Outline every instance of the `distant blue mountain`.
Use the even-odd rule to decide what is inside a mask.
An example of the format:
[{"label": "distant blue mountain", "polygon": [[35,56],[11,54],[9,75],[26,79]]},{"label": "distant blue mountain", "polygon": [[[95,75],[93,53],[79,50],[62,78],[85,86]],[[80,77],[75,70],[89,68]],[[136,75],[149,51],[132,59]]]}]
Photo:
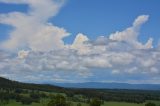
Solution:
[{"label": "distant blue mountain", "polygon": [[61,87],[74,88],[90,88],[105,89],[132,89],[147,90],[160,90],[160,84],[136,84],[120,83],[110,83],[94,82],[87,82],[83,83],[54,83],[54,85],[61,86]]}]

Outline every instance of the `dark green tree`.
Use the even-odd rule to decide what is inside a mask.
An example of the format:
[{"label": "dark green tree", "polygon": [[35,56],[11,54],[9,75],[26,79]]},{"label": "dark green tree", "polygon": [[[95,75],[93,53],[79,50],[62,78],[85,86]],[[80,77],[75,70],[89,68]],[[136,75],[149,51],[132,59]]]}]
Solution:
[{"label": "dark green tree", "polygon": [[150,103],[146,103],[145,106],[156,106],[156,104],[154,103],[148,102]]},{"label": "dark green tree", "polygon": [[52,99],[48,104],[48,106],[70,106],[70,105],[66,100],[66,98],[62,95],[58,95],[60,94],[57,95],[54,97]]},{"label": "dark green tree", "polygon": [[90,102],[90,106],[101,106],[102,102],[101,100],[97,98],[93,98]]},{"label": "dark green tree", "polygon": [[5,92],[1,93],[0,94],[0,106],[4,106],[8,104],[9,102],[9,96],[10,96],[8,92],[5,93]]},{"label": "dark green tree", "polygon": [[77,106],[82,106],[81,103],[78,103]]},{"label": "dark green tree", "polygon": [[23,105],[28,105],[32,104],[33,100],[29,97],[21,96],[21,99],[20,100]]}]

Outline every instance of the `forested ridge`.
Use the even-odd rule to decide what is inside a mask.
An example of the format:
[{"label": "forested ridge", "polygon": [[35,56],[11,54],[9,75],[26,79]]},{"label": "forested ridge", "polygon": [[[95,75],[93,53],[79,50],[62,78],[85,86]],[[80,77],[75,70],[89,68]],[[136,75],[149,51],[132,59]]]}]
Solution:
[{"label": "forested ridge", "polygon": [[[31,95],[31,97],[36,95],[36,93],[37,92],[44,91],[49,93],[51,92],[62,93],[66,94],[66,96],[76,102],[77,101],[81,101],[77,98],[75,98],[75,95],[83,95],[86,99],[85,103],[86,102],[93,98],[99,98],[100,100],[109,101],[125,102],[134,103],[143,103],[147,100],[153,100],[160,101],[160,91],[139,90],[135,90],[117,89],[87,89],[69,88],[65,88],[46,84],[39,84],[23,83],[15,81],[12,81],[8,79],[2,78],[0,76],[0,96],[1,94],[2,95],[7,97],[3,97],[4,98],[13,99],[19,99],[23,97],[19,97],[19,92],[29,92]],[[46,96],[45,94],[37,93],[40,95],[36,98],[39,98],[39,96]],[[33,95],[31,94],[35,94],[35,95]]]}]

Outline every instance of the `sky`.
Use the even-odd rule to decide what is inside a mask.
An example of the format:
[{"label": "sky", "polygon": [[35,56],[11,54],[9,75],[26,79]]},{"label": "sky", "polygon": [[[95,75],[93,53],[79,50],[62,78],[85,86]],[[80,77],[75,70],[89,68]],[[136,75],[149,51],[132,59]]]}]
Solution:
[{"label": "sky", "polygon": [[131,83],[160,84],[160,44],[159,42],[160,38],[159,33],[160,35],[160,13],[158,13],[160,1],[158,0],[90,0],[17,0],[0,0],[0,76],[11,79],[26,82],[44,83],[67,82],[110,82]]}]

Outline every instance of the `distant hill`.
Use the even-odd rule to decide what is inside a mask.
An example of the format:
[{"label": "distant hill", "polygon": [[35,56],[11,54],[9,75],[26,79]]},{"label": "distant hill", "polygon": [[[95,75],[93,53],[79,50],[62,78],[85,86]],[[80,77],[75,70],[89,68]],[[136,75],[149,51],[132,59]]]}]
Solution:
[{"label": "distant hill", "polygon": [[0,88],[16,88],[29,89],[33,89],[33,90],[35,89],[45,91],[56,91],[61,92],[67,89],[68,88],[86,88],[103,89],[125,89],[146,90],[160,90],[160,84],[135,84],[119,83],[110,83],[94,82],[77,83],[55,83],[51,85],[52,84],[37,84],[27,83],[23,83],[15,81],[14,81],[0,77]]},{"label": "distant hill", "polygon": [[16,81],[14,81],[4,78],[0,77],[0,88],[13,89],[26,89],[33,90],[48,91],[53,91],[60,92],[64,92],[64,90],[65,88],[52,85],[46,84],[39,84],[25,83],[20,82]]},{"label": "distant hill", "polygon": [[88,82],[84,83],[54,83],[54,85],[61,86],[61,87],[74,88],[90,88],[105,89],[131,89],[146,90],[160,90],[160,84],[136,84],[120,83],[109,83],[93,82]]}]

